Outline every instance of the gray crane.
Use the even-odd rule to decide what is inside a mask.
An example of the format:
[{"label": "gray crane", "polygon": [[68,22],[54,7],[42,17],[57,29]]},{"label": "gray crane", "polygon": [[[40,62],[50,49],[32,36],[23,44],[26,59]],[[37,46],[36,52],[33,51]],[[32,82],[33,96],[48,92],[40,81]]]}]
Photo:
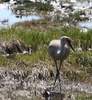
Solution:
[{"label": "gray crane", "polygon": [[[58,71],[60,71],[60,67],[61,67],[63,61],[69,56],[70,52],[70,48],[72,48],[73,51],[75,51],[71,44],[71,40],[70,37],[66,36],[62,36],[60,40],[52,40],[49,45],[48,50],[49,55],[52,57],[55,63],[56,67],[56,75],[55,79],[54,84],[55,85],[57,79],[58,79],[60,83],[60,75],[59,77],[60,72]],[[57,63],[58,59],[60,61],[60,65],[58,67]],[[60,85],[60,89],[61,91],[61,87]]]}]

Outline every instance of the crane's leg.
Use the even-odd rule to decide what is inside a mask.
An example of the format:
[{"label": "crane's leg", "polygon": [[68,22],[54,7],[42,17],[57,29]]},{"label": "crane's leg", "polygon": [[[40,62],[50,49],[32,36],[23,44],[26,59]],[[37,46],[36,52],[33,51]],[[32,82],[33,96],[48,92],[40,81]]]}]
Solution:
[{"label": "crane's leg", "polygon": [[57,62],[58,61],[54,60],[56,67],[56,75],[54,83],[54,86],[58,77],[58,73],[59,75],[58,70]]},{"label": "crane's leg", "polygon": [[[59,84],[60,85],[60,91],[61,91],[61,80],[60,80],[60,75],[58,76]],[[60,73],[59,73],[60,74]]]},{"label": "crane's leg", "polygon": [[60,66],[58,69],[57,63],[56,61],[56,75],[55,79],[54,84],[55,85],[57,78],[59,80],[60,90],[61,92],[61,86],[60,73]]},{"label": "crane's leg", "polygon": [[61,90],[61,86],[60,73],[60,68],[62,64],[61,60],[60,62],[60,66],[58,68],[57,63],[57,62],[58,61],[54,60],[56,65],[56,75],[54,83],[54,86],[58,78],[60,86],[60,92]]},{"label": "crane's leg", "polygon": [[60,70],[62,63],[62,61],[60,61],[60,65],[58,69],[59,72],[57,73],[59,73],[58,78],[60,86],[60,92],[61,90],[61,83],[60,74]]},{"label": "crane's leg", "polygon": [[54,59],[56,66],[56,75],[54,83],[54,86],[57,80],[58,79],[60,83],[60,75],[59,77],[60,71],[59,73],[60,68],[58,68],[57,63],[56,59],[55,61]]},{"label": "crane's leg", "polygon": [[55,79],[54,84],[55,85],[57,79],[59,79],[60,81],[59,75],[59,71],[60,70],[56,69],[57,70]]}]

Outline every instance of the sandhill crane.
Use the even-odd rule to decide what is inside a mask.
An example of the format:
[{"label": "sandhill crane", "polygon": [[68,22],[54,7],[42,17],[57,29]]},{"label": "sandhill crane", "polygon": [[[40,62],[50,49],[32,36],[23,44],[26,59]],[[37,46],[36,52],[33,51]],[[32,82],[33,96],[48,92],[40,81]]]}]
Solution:
[{"label": "sandhill crane", "polygon": [[[59,77],[60,72],[59,74],[60,68],[61,66],[63,61],[69,56],[70,52],[70,48],[72,48],[74,52],[75,50],[74,49],[71,44],[71,40],[70,37],[66,36],[62,36],[60,40],[52,40],[49,45],[48,50],[49,54],[53,59],[55,63],[56,67],[56,75],[55,79],[54,84],[55,85],[57,79],[59,79],[59,83],[60,81],[60,75]],[[60,61],[60,65],[58,67],[57,63],[57,59],[58,60]],[[60,85],[60,89],[61,91],[61,87]]]}]

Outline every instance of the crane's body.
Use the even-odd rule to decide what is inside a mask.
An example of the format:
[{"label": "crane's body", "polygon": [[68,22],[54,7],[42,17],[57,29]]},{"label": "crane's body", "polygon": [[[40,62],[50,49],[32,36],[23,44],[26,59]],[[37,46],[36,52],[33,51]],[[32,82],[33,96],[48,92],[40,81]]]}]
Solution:
[{"label": "crane's body", "polygon": [[[60,80],[59,73],[60,75],[59,71],[63,61],[69,56],[70,52],[70,48],[72,48],[74,50],[71,44],[71,39],[69,37],[65,36],[63,36],[63,38],[62,36],[60,40],[53,40],[50,42],[48,50],[49,54],[53,59],[56,65],[56,69],[57,71],[55,80],[54,84],[54,86],[58,77],[59,81],[60,83]],[[58,67],[57,64],[57,60],[60,60],[60,64]]]},{"label": "crane's body", "polygon": [[49,45],[49,53],[51,57],[55,60],[61,60],[62,61],[68,57],[70,53],[70,49],[67,44],[63,45],[60,44],[60,40],[52,40]]}]

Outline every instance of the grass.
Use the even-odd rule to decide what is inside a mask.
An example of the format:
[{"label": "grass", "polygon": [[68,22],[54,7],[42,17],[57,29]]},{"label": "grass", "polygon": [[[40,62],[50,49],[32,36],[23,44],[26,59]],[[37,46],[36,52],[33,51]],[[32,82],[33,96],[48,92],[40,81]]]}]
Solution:
[{"label": "grass", "polygon": [[[56,69],[54,68],[55,65],[51,57],[49,57],[48,52],[48,46],[50,41],[54,39],[59,39],[62,37],[60,36],[66,35],[70,37],[71,37],[74,48],[76,48],[76,50],[75,52],[71,51],[71,53],[69,57],[65,60],[63,64],[64,66],[62,69],[63,75],[69,79],[70,81],[90,83],[92,84],[92,77],[91,79],[92,73],[91,75],[92,69],[92,50],[88,51],[90,50],[87,49],[92,48],[92,30],[89,30],[89,31],[85,33],[81,32],[80,31],[78,28],[66,27],[58,28],[55,23],[48,22],[41,20],[40,21],[36,21],[19,23],[16,25],[10,28],[4,28],[0,29],[0,40],[3,44],[4,41],[13,41],[11,40],[17,39],[23,41],[28,45],[32,46],[34,49],[35,50],[31,53],[33,54],[16,54],[14,58],[12,60],[10,59],[6,59],[1,53],[0,56],[0,66],[3,67],[1,66],[12,68],[16,67],[21,68],[27,68],[31,70],[35,65],[36,64],[40,64],[40,62],[43,62],[46,67],[52,70]],[[77,97],[76,95],[76,100],[90,100],[92,99],[91,95],[90,97],[85,95],[85,93],[78,93]],[[43,30],[44,26],[50,26],[51,28]],[[78,46],[82,48],[82,51],[77,51]],[[25,27],[27,24],[28,22],[28,26],[26,27]],[[52,25],[54,27],[51,27]],[[48,67],[51,66],[51,68]],[[31,26],[33,27],[30,27]]]},{"label": "grass", "polygon": [[92,100],[92,96],[88,95],[85,94],[87,93],[81,93],[81,92],[77,94],[76,99],[77,100]]},{"label": "grass", "polygon": [[53,6],[49,3],[35,2],[30,1],[28,2],[24,2],[23,5],[20,5],[15,8],[15,13],[17,10],[21,10],[19,11],[24,10],[25,10],[29,11],[33,9],[35,9],[37,11],[42,11],[40,12],[45,11],[45,12],[49,11],[53,11]]}]

